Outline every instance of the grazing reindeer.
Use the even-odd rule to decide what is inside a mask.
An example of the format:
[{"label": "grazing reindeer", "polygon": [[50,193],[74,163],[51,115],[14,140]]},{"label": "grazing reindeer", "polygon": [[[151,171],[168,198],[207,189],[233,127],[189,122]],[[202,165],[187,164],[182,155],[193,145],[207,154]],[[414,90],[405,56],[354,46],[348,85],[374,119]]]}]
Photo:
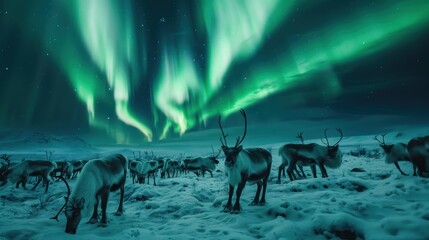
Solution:
[{"label": "grazing reindeer", "polygon": [[8,163],[2,167],[0,178],[0,186],[3,186],[9,181],[15,184],[18,189],[20,183],[25,190],[26,188],[26,184],[29,177],[32,176],[38,177],[37,183],[33,186],[32,190],[34,190],[40,183],[43,179],[45,186],[45,193],[48,191],[49,183],[48,177],[53,170],[57,167],[55,162],[48,161],[42,160],[25,160],[10,168],[10,161],[8,155],[3,155],[2,158]]},{"label": "grazing reindeer", "polygon": [[[390,144],[386,144],[384,138],[387,133],[381,135],[382,139],[380,140],[377,134],[373,139],[379,142],[381,147],[385,153],[386,157],[385,158],[385,162],[389,164],[393,163],[400,172],[403,175],[408,176],[408,174],[405,174],[401,169],[398,163],[398,161],[407,161],[411,162],[411,160],[408,153],[407,146],[406,144],[402,143]],[[414,176],[416,176],[416,167],[413,163]]]},{"label": "grazing reindeer", "polygon": [[[300,178],[302,177],[306,178],[305,171],[304,173],[303,166],[310,166],[312,172],[314,177],[316,178],[317,174],[316,173],[315,163],[310,162],[305,164],[305,163],[301,161],[297,161],[296,166],[300,169],[301,173],[300,173],[296,167],[295,168],[294,170]],[[284,147],[283,145],[281,148],[280,146],[278,153],[282,158],[282,162],[280,166],[279,167],[279,175],[277,181],[277,183],[281,183],[281,179],[280,174],[283,173],[283,177],[285,177],[285,167],[289,164],[287,156],[285,156]],[[304,142],[303,132],[299,132],[301,133],[297,134],[296,138],[300,139],[302,145]],[[292,171],[292,178],[297,179],[294,173]]]},{"label": "grazing reindeer", "polygon": [[[223,211],[226,212],[239,213],[241,209],[240,204],[240,197],[247,181],[256,182],[257,186],[256,196],[250,205],[262,205],[266,202],[265,197],[268,179],[270,173],[272,162],[272,157],[270,152],[261,148],[249,148],[245,149],[240,145],[243,141],[246,135],[247,127],[247,117],[245,112],[242,108],[240,111],[244,118],[245,124],[243,138],[238,137],[234,147],[228,147],[226,140],[227,135],[225,135],[221,124],[221,116],[219,116],[219,125],[224,141],[220,138],[222,149],[225,155],[225,169],[229,185],[229,194],[228,201]],[[232,198],[235,186],[237,186],[235,206],[232,206]],[[262,187],[262,196],[259,200],[261,189]]]},{"label": "grazing reindeer", "polygon": [[106,226],[107,220],[106,211],[109,193],[115,191],[120,190],[120,201],[119,206],[115,215],[121,215],[123,212],[123,206],[124,188],[128,165],[127,158],[120,154],[116,154],[100,159],[91,160],[85,165],[75,185],[71,195],[68,198],[65,213],[67,220],[65,233],[75,234],[82,217],[86,215],[93,208],[93,213],[88,223],[94,224],[98,222],[98,205],[101,197],[101,207],[102,211],[101,226]]},{"label": "grazing reindeer", "polygon": [[[318,165],[323,177],[328,177],[325,165],[330,168],[337,168],[341,165],[342,161],[342,154],[339,148],[339,144],[343,137],[343,132],[339,129],[336,130],[341,134],[340,138],[334,145],[330,145],[327,136],[327,129],[325,129],[325,136],[326,142],[322,139],[322,143],[328,146],[322,146],[318,144],[313,143],[309,144],[287,144],[279,148],[279,154],[282,158],[282,165],[286,166],[288,162],[289,164],[287,171],[289,177],[292,182],[295,179],[293,175],[293,171],[296,167],[297,162],[301,161],[303,166]],[[312,168],[313,175],[316,179],[316,171],[314,166]],[[280,183],[280,173],[281,169],[279,169],[279,173],[277,182]]]},{"label": "grazing reindeer", "polygon": [[421,177],[428,177],[429,169],[429,136],[424,136],[426,137],[418,137],[411,139],[408,143],[407,148],[410,158],[412,162],[417,168],[417,174]]},{"label": "grazing reindeer", "polygon": [[216,170],[216,166],[219,162],[217,159],[221,152],[221,150],[220,149],[217,155],[213,155],[209,157],[201,157],[189,159],[185,159],[183,162],[185,171],[193,171],[197,173],[199,172],[197,171],[201,171],[203,177],[205,176],[204,174],[207,170],[210,174],[212,178],[213,176],[212,172]]},{"label": "grazing reindeer", "polygon": [[51,177],[58,177],[57,173],[58,174],[59,172],[59,176],[64,176],[62,175],[66,174],[66,171],[69,167],[70,163],[65,161],[55,161],[55,162],[57,166],[51,173]]},{"label": "grazing reindeer", "polygon": [[71,163],[71,168],[67,171],[69,172],[71,171],[72,173],[71,178],[76,178],[79,173],[81,172],[83,167],[84,167],[85,164],[86,163],[80,160],[76,160],[78,161],[75,161]]}]

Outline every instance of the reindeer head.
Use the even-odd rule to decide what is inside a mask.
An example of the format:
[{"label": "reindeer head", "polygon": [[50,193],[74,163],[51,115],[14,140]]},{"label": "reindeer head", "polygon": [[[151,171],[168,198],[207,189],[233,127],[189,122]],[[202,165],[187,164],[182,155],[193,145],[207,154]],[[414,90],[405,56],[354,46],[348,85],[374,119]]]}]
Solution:
[{"label": "reindeer head", "polygon": [[219,160],[217,159],[222,151],[220,148],[217,154],[215,154],[213,147],[212,145],[212,156],[209,157],[209,158],[214,164],[218,164],[219,162]]},{"label": "reindeer head", "polygon": [[336,130],[340,133],[340,138],[334,145],[330,145],[328,140],[327,133],[327,129],[325,129],[324,134],[325,140],[326,138],[326,143],[321,137],[322,144],[323,142],[326,146],[327,144],[327,154],[328,158],[334,159],[335,158],[339,155],[341,155],[341,151],[339,149],[339,144],[343,137],[343,134],[341,129],[337,128]]},{"label": "reindeer head", "polygon": [[221,148],[225,155],[226,159],[225,158],[225,163],[226,167],[232,167],[236,165],[236,160],[237,162],[238,155],[242,150],[243,149],[241,145],[240,145],[244,139],[246,135],[247,127],[247,119],[245,111],[241,108],[240,113],[243,115],[245,123],[243,137],[237,137],[237,139],[236,143],[234,147],[228,147],[227,144],[227,140],[226,142],[227,133],[225,136],[221,123],[221,116],[219,116],[219,123],[220,129],[222,133],[224,141],[223,142],[221,137],[220,139],[222,146]]},{"label": "reindeer head", "polygon": [[377,135],[372,138],[380,143],[380,147],[383,149],[386,154],[390,154],[392,150],[394,145],[392,144],[387,144],[386,145],[385,140],[384,138],[386,134],[387,136],[387,133],[381,135],[382,139],[381,140],[377,137],[379,136]]},{"label": "reindeer head", "polygon": [[66,231],[65,229],[65,233],[76,234],[77,228],[82,218],[82,211],[84,207],[85,201],[86,200],[82,198],[78,200],[74,199],[67,200],[67,206],[66,204],[65,214],[67,218]]}]

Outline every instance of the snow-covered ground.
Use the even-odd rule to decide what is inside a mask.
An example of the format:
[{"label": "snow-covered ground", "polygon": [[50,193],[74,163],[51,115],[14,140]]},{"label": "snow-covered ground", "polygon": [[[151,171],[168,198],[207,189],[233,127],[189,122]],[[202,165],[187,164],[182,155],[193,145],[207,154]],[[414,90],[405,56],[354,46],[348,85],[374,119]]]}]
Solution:
[{"label": "snow-covered ground", "polygon": [[[370,136],[345,138],[340,147],[344,154],[342,167],[338,169],[328,169],[329,178],[312,178],[310,169],[306,168],[307,179],[290,182],[288,178],[282,177],[282,184],[276,184],[280,158],[277,154],[277,150],[281,143],[263,145],[272,150],[274,162],[267,191],[267,206],[248,206],[255,195],[256,185],[246,185],[241,200],[243,211],[237,215],[221,212],[228,198],[228,186],[223,172],[223,158],[214,177],[198,177],[193,174],[164,179],[157,178],[158,186],[143,184],[132,184],[129,177],[126,183],[124,206],[126,213],[118,217],[114,216],[119,200],[119,192],[111,193],[108,205],[108,226],[104,228],[85,223],[90,216],[83,219],[75,236],[64,233],[66,221],[64,214],[60,215],[59,222],[50,219],[64,203],[64,197],[67,191],[63,182],[53,182],[45,195],[43,187],[39,187],[34,191],[15,188],[10,184],[0,190],[0,239],[197,239],[429,239],[429,179],[411,176],[402,176],[393,165],[386,165],[384,159],[373,155],[371,150],[379,148]],[[178,156],[179,149],[157,147],[154,151],[157,156]],[[67,150],[68,159],[93,157],[95,150],[78,152],[73,155]],[[109,152],[123,153],[132,159],[132,149],[120,149],[108,148]],[[357,157],[350,155],[351,150],[355,152],[360,148],[366,148],[366,155]],[[392,134],[391,141],[406,140],[409,136],[401,134]],[[412,173],[411,163],[401,162],[402,169],[407,173]],[[210,152],[205,149],[196,149],[190,153],[196,155]],[[20,152],[15,149],[11,158],[18,162],[22,156],[13,157]],[[54,161],[57,154],[61,156],[61,148],[57,147],[53,156]],[[77,180],[69,180],[72,188]],[[427,128],[419,132],[427,134]],[[418,132],[410,133],[418,136]],[[44,151],[39,150],[42,157]]]}]

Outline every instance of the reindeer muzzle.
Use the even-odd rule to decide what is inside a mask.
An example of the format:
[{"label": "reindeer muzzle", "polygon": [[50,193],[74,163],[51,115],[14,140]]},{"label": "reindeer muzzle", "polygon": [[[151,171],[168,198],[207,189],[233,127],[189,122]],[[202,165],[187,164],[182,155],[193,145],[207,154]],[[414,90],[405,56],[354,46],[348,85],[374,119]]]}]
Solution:
[{"label": "reindeer muzzle", "polygon": [[68,219],[66,226],[65,232],[71,234],[76,234],[77,230],[78,224],[74,224],[74,222],[69,220]]}]

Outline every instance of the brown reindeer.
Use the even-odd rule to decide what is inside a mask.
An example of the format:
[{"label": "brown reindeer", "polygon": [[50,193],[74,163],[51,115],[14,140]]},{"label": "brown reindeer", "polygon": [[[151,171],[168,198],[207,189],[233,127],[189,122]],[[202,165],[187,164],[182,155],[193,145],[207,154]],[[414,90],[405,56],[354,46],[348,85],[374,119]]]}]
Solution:
[{"label": "brown reindeer", "polygon": [[45,185],[45,192],[47,192],[49,185],[49,181],[48,177],[53,170],[57,167],[55,162],[48,161],[44,160],[25,160],[17,164],[10,168],[10,163],[9,156],[3,154],[2,159],[8,163],[2,166],[0,177],[0,186],[4,186],[9,181],[16,185],[16,188],[19,188],[20,183],[25,190],[26,188],[26,184],[30,176],[37,177],[37,183],[33,186],[32,191],[41,183],[42,179]]},{"label": "brown reindeer", "polygon": [[[342,161],[342,154],[339,148],[339,144],[343,137],[343,132],[339,129],[336,130],[341,134],[340,138],[334,145],[330,145],[327,135],[327,130],[326,128],[324,134],[326,141],[321,139],[326,146],[322,146],[318,144],[314,143],[308,144],[287,144],[282,146],[279,150],[279,154],[282,158],[282,166],[286,166],[289,164],[287,171],[289,177],[292,182],[295,178],[292,171],[296,168],[296,165],[300,160],[304,166],[318,165],[323,177],[328,177],[327,172],[325,166],[332,168],[337,168],[341,165]],[[280,183],[280,173],[281,169],[279,169],[279,173],[277,182]],[[313,176],[316,177],[316,171],[312,167]]]}]

